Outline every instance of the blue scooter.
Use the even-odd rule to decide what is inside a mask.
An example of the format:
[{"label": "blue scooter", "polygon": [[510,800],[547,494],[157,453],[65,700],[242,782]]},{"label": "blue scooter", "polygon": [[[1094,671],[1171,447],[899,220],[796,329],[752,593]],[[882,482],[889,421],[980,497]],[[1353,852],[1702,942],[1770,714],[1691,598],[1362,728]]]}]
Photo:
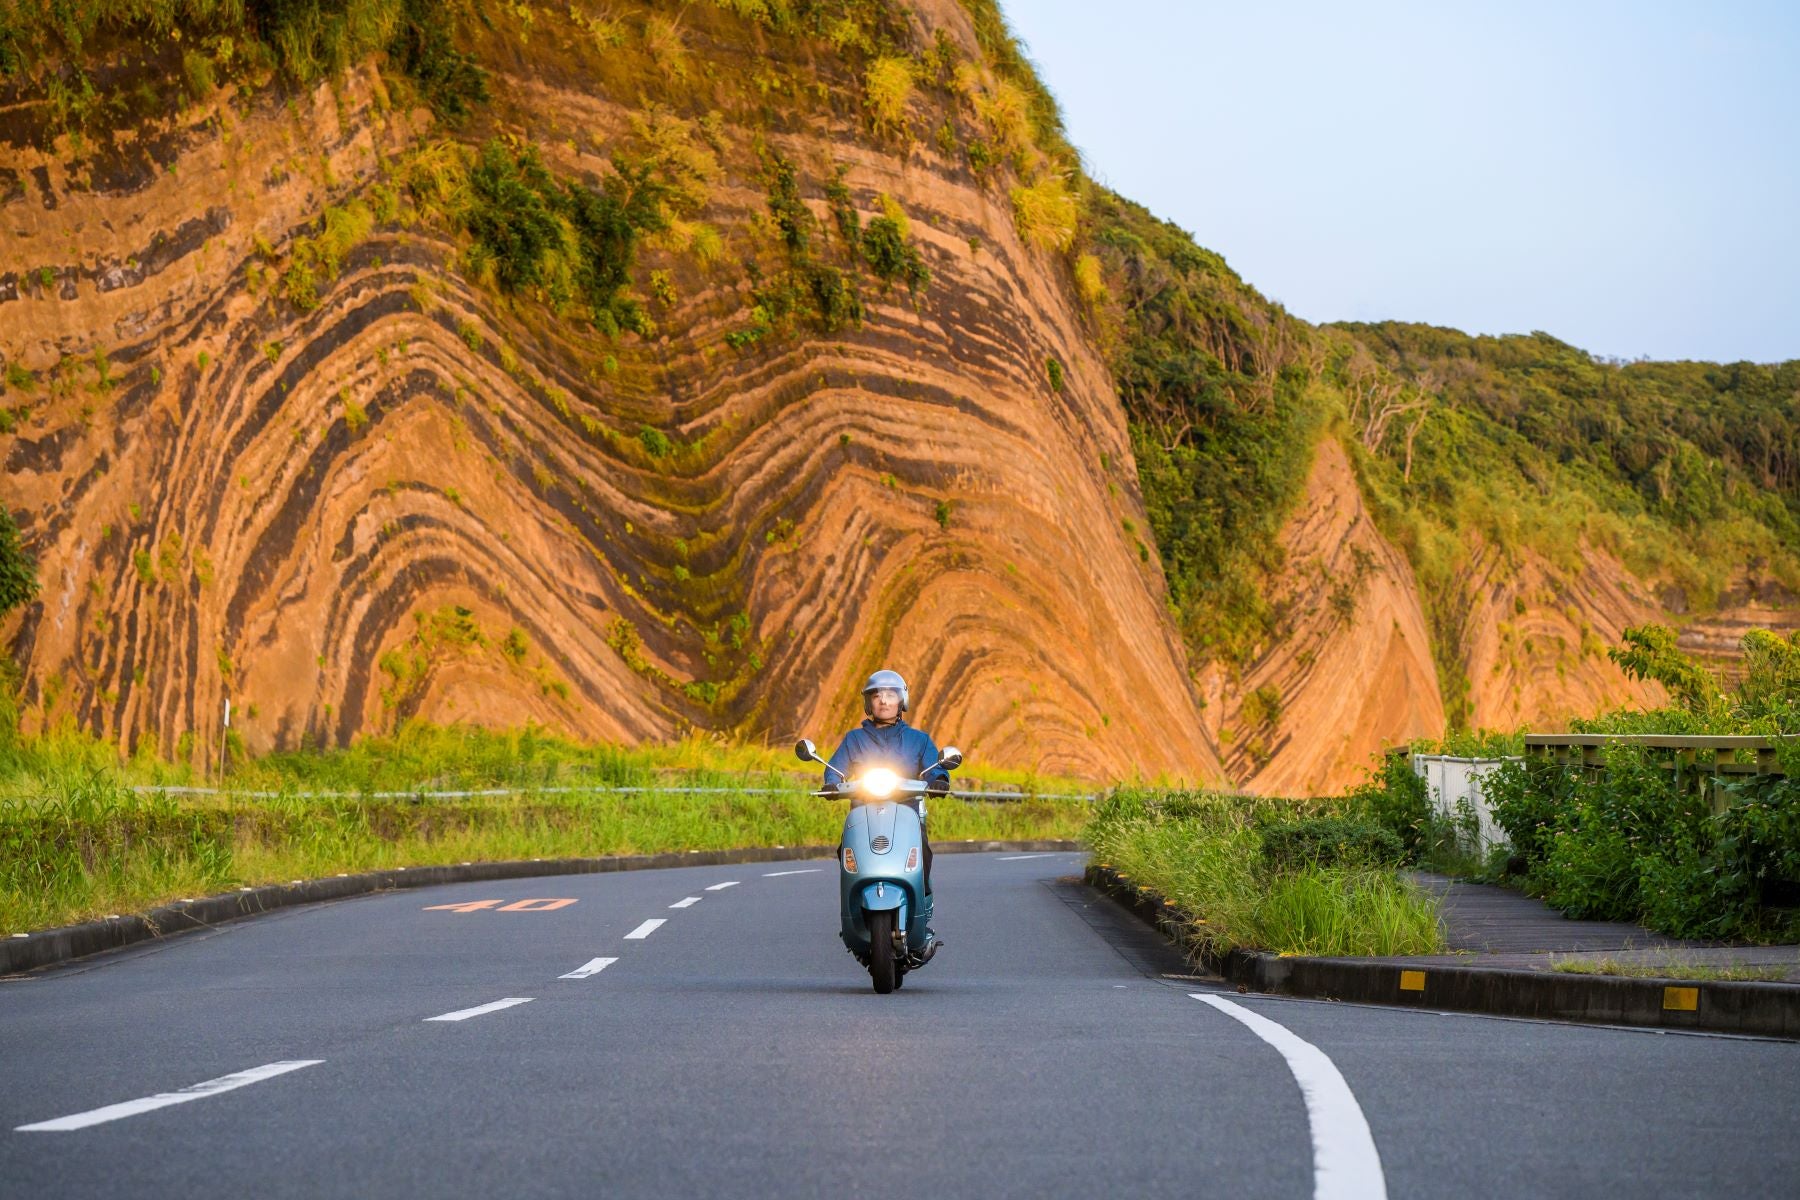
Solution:
[{"label": "blue scooter", "polygon": [[[801,740],[794,749],[800,761],[821,763],[843,780],[838,789],[812,793],[818,796],[851,800],[839,846],[841,937],[850,953],[869,970],[875,992],[886,995],[901,986],[905,974],[927,960],[927,930],[933,911],[932,898],[924,893],[922,821],[927,784],[920,779],[907,780],[885,767],[872,767],[850,780],[819,757],[813,741]],[[932,768],[957,769],[964,759],[955,747],[947,747]],[[917,797],[918,811],[902,800]]]}]

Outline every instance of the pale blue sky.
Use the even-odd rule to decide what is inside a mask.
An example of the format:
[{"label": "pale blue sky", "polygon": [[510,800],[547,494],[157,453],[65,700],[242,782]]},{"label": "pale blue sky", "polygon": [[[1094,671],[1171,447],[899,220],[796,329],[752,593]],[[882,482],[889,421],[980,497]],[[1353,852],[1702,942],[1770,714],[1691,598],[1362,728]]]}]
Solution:
[{"label": "pale blue sky", "polygon": [[1006,13],[1062,105],[1069,131],[1094,176],[1192,233],[1258,288],[1309,321],[1408,319],[1484,333],[1545,331],[1600,355],[1768,361],[1800,358],[1800,2],[1630,3],[1594,0],[1487,2],[1223,3],[1206,0],[1002,0]]}]

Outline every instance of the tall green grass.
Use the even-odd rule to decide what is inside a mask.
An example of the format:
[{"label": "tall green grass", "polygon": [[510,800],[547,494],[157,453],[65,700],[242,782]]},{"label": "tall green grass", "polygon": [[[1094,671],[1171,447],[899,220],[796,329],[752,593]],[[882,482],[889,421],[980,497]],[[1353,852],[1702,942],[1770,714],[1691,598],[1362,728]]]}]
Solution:
[{"label": "tall green grass", "polygon": [[[192,795],[137,790],[142,784],[204,785],[192,770],[146,757],[122,763],[104,743],[74,735],[24,740],[0,734],[0,935],[46,927],[244,886],[384,868],[481,861],[835,843],[843,804],[807,796],[812,777],[784,752],[698,740],[635,748],[577,743],[533,729],[504,732],[413,726],[392,737],[368,739],[341,750],[276,754],[241,764],[226,775],[225,788]],[[993,802],[945,797],[931,802],[931,834],[936,841],[1077,837],[1089,813],[1086,801],[1035,799]],[[430,796],[441,790],[500,791],[500,795]],[[696,795],[680,788],[722,789]]]},{"label": "tall green grass", "polygon": [[1372,860],[1357,849],[1372,838],[1321,846],[1314,856],[1297,860],[1265,853],[1265,838],[1275,831],[1331,817],[1342,828],[1352,827],[1344,801],[1302,801],[1205,793],[1121,790],[1100,805],[1086,835],[1096,859],[1172,901],[1195,919],[1183,933],[1192,950],[1215,956],[1239,948],[1328,956],[1440,953],[1444,944],[1436,902],[1400,878],[1390,863]]}]

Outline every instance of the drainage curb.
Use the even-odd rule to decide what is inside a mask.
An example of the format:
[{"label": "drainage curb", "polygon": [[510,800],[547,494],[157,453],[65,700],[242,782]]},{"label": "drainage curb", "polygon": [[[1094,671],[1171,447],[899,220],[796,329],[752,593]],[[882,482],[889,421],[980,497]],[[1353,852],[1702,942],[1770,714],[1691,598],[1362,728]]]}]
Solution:
[{"label": "drainage curb", "polygon": [[1195,919],[1170,901],[1105,865],[1088,865],[1086,882],[1144,920],[1196,962],[1245,990],[1300,997],[1538,1019],[1800,1039],[1800,985],[1762,982],[1686,981],[1582,975],[1394,960],[1285,956],[1263,951],[1232,950],[1224,955],[1195,954],[1180,935]]},{"label": "drainage curb", "polygon": [[[289,907],[384,891],[477,881],[682,867],[748,864],[835,856],[836,845],[806,845],[564,859],[507,861],[395,869],[257,887],[160,906],[143,913],[108,918],[0,939],[0,975],[12,974]],[[968,841],[933,843],[937,854],[998,851],[1060,851],[1081,849],[1081,842],[1067,840]]]}]

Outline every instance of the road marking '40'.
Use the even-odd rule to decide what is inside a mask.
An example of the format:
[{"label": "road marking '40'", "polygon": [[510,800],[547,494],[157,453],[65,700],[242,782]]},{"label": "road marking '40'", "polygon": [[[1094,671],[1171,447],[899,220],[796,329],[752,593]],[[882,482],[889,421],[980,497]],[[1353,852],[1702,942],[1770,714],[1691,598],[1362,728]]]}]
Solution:
[{"label": "road marking '40'", "polygon": [[554,911],[574,904],[578,901],[573,898],[535,898],[506,903],[499,899],[492,899],[426,906],[424,911],[447,911],[466,913],[487,910],[502,912],[545,912]]}]

